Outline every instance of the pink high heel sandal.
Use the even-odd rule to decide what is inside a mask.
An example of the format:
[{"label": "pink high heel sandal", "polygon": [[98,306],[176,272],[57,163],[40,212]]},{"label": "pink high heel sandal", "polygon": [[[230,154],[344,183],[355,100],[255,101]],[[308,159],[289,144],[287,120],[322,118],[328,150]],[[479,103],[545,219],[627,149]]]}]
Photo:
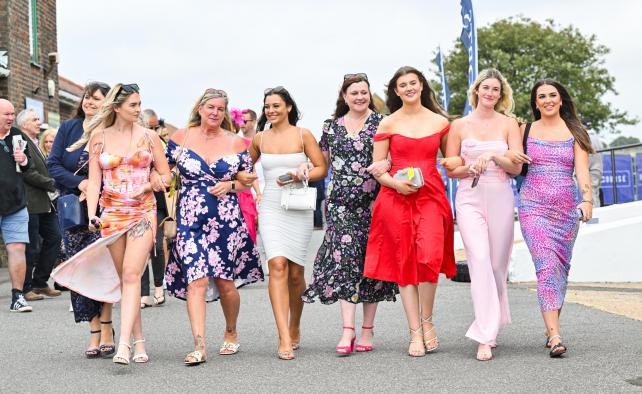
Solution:
[{"label": "pink high heel sandal", "polygon": [[[353,336],[353,337],[349,346],[336,346],[335,348],[335,352],[340,356],[349,356],[352,352],[353,354],[356,336],[357,335]],[[348,329],[354,331],[354,327],[350,327],[344,326],[343,329]]]},{"label": "pink high heel sandal", "polygon": [[[370,345],[365,345],[357,344],[356,347],[356,352],[369,352],[374,350],[374,346]],[[367,326],[362,326],[362,330],[373,330],[374,326],[366,327]],[[373,334],[374,336],[374,331]]]}]

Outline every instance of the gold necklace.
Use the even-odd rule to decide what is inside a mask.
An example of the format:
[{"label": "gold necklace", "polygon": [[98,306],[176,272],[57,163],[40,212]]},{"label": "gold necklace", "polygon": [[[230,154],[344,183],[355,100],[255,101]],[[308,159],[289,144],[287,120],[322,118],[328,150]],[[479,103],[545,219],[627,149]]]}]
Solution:
[{"label": "gold necklace", "polygon": [[[369,114],[369,109],[364,115],[359,118],[355,120],[350,119],[347,114],[345,115],[344,119],[344,123],[346,130],[348,134],[349,135],[353,137],[357,135],[362,130],[364,125],[365,125],[365,120],[368,118]],[[362,126],[361,127],[357,127],[354,131],[350,131],[351,127],[349,127],[348,122],[348,121],[352,122],[358,126]]]}]

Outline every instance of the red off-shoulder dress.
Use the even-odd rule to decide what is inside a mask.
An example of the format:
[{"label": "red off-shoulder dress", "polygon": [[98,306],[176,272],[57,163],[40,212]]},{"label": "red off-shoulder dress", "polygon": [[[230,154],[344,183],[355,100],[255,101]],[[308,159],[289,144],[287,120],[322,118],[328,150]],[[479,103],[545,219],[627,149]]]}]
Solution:
[{"label": "red off-shoulder dress", "polygon": [[439,132],[422,138],[414,138],[397,134],[383,133],[375,135],[375,141],[390,139],[389,147],[392,164],[389,175],[393,176],[400,169],[411,167],[420,167],[424,178],[424,185],[415,193],[405,196],[383,185],[374,203],[371,227],[366,252],[364,276],[375,279],[394,282],[401,286],[414,285],[423,282],[437,282],[440,272],[451,278],[456,274],[453,242],[454,228],[451,209],[446,197],[444,184],[436,168],[437,153],[440,145],[441,137],[450,131],[448,126]]}]

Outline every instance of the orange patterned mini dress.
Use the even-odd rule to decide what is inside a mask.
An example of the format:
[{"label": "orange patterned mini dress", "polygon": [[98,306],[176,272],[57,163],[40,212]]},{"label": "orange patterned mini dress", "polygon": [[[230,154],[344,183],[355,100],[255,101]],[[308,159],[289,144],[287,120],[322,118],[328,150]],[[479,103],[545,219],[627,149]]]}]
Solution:
[{"label": "orange patterned mini dress", "polygon": [[129,236],[139,236],[149,229],[155,230],[156,212],[156,201],[152,191],[140,194],[139,190],[149,183],[150,167],[153,161],[153,155],[151,151],[151,141],[146,132],[145,137],[147,146],[139,147],[133,154],[124,157],[101,151],[99,158],[99,163],[102,170],[102,180],[103,188],[99,202],[102,211],[101,220],[105,226],[101,232],[102,237],[107,237],[114,234],[127,231]]},{"label": "orange patterned mini dress", "polygon": [[155,235],[156,223],[156,202],[152,191],[140,193],[141,189],[149,182],[150,169],[153,159],[151,139],[147,131],[132,155],[120,156],[103,151],[104,143],[104,135],[98,158],[102,173],[102,182],[103,186],[99,203],[102,211],[101,220],[104,224],[100,239],[89,245],[54,270],[51,275],[56,282],[78,293],[95,300],[110,303],[118,302],[121,296],[120,279],[117,273],[108,247],[125,234],[131,237],[140,237],[149,229]]}]

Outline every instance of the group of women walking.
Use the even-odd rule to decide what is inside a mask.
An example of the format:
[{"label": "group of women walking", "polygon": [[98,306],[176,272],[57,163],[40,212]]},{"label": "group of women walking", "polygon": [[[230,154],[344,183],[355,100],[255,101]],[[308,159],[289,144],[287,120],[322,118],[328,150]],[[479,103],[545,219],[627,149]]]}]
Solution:
[{"label": "group of women walking", "polygon": [[[206,362],[205,325],[206,302],[220,299],[226,325],[220,355],[236,354],[241,346],[236,327],[240,304],[238,288],[264,279],[252,231],[242,216],[237,194],[251,187],[256,178],[252,165],[260,159],[266,179],[257,220],[270,272],[268,290],[279,338],[277,358],[292,361],[302,342],[300,324],[304,302],[340,303],[343,332],[334,351],[341,356],[374,350],[375,313],[379,302],[401,298],[410,333],[409,356],[420,357],[439,348],[433,311],[440,272],[451,278],[455,273],[453,217],[437,167],[439,150],[448,176],[461,179],[456,201],[457,218],[468,261],[475,318],[466,335],[478,343],[477,360],[490,360],[501,328],[511,322],[505,281],[513,242],[513,201],[509,176],[527,173],[520,194],[519,213],[523,234],[535,262],[538,281],[538,298],[546,326],[547,345],[553,358],[566,352],[559,333],[559,322],[573,245],[580,221],[591,219],[591,191],[588,176],[589,137],[579,122],[571,96],[558,82],[543,79],[534,86],[531,96],[534,122],[521,124],[512,113],[514,105],[510,85],[497,70],[483,70],[468,93],[474,112],[451,123],[423,74],[413,67],[400,67],[387,86],[388,117],[375,112],[367,74],[346,74],[340,88],[334,113],[325,123],[319,144],[310,131],[298,126],[300,112],[290,93],[281,86],[265,90],[258,134],[248,143],[230,130],[227,92],[208,88],[196,101],[186,127],[173,134],[165,150],[157,135],[135,123],[140,111],[140,94],[136,84],[108,86],[101,83],[88,84],[77,118],[63,123],[48,162],[62,192],[86,195],[90,227],[65,233],[65,246],[71,258],[51,275],[71,289],[76,321],[89,320],[92,334],[87,357],[111,357],[118,364],[148,361],[140,316],[140,280],[157,231],[154,192],[168,191],[174,183],[171,170],[181,175],[176,212],[177,232],[171,247],[165,278],[168,294],[186,300],[195,348],[184,358],[186,366]],[[312,211],[284,206],[282,193],[305,189],[308,182],[325,178],[331,165],[332,178],[325,202],[327,229],[315,259],[311,285],[305,284],[304,265],[313,228]],[[111,303],[121,301],[120,336],[116,346],[111,325]],[[356,340],[356,305],[363,303],[363,322]],[[576,174],[581,196],[577,192],[572,173]]]}]

